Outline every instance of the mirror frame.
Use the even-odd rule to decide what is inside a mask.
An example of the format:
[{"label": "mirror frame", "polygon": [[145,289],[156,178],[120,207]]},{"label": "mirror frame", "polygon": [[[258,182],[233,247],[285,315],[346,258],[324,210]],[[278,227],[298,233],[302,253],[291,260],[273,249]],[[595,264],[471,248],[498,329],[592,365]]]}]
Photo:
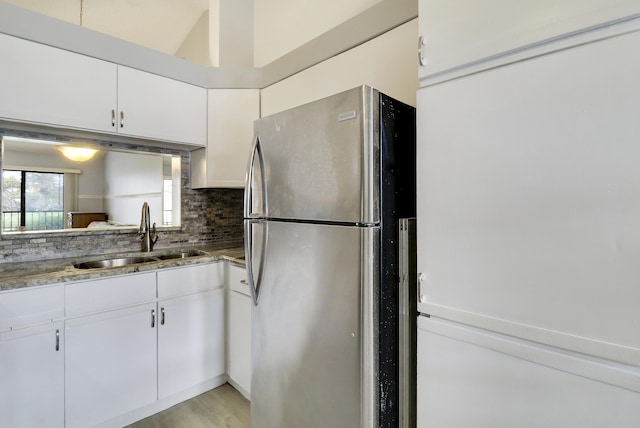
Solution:
[{"label": "mirror frame", "polygon": [[[180,158],[179,186],[177,186],[180,193],[179,198],[178,217],[179,225],[160,225],[156,227],[159,232],[174,231],[181,231],[183,223],[181,208],[186,183],[184,177],[184,157],[190,155],[186,151],[164,145],[151,145],[155,142],[139,141],[122,141],[116,137],[112,139],[107,136],[84,135],[77,137],[73,133],[61,135],[46,132],[15,130],[8,128],[3,128],[0,122],[0,169],[4,170],[5,157],[4,152],[4,137],[34,140],[42,140],[55,143],[79,145],[104,151],[109,151],[131,153],[165,155]],[[52,230],[40,230],[3,232],[0,226],[0,236],[8,238],[17,237],[43,237],[49,235],[56,236],[94,234],[112,234],[138,232],[139,225],[131,226],[117,226],[106,228],[67,228]],[[0,176],[0,190],[3,186],[2,179]]]}]

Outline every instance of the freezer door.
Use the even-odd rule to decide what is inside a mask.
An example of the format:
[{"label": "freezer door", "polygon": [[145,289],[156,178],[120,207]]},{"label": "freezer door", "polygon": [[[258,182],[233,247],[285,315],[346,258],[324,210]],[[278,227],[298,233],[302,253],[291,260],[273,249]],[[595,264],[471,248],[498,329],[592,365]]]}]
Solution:
[{"label": "freezer door", "polygon": [[275,219],[296,219],[356,223],[374,223],[378,221],[379,148],[377,102],[380,94],[371,88],[364,86],[255,121],[254,126],[264,161],[265,209],[264,216]]},{"label": "freezer door", "polygon": [[[374,285],[373,255],[369,256],[378,228],[366,228],[275,222],[261,222],[256,227],[266,229],[267,245],[257,301],[252,313],[252,383],[251,428],[312,428],[316,427],[351,428],[375,426],[370,420],[376,397],[374,368],[376,353],[372,314]],[[260,259],[258,246],[255,250],[254,259]]]}]

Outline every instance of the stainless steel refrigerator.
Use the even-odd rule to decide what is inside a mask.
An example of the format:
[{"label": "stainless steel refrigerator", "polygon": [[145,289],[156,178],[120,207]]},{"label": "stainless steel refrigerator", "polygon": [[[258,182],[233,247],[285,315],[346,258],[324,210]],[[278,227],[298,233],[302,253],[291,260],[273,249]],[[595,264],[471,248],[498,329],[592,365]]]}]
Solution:
[{"label": "stainless steel refrigerator", "polygon": [[248,171],[245,195],[245,239],[248,274],[254,301],[252,316],[252,352],[251,423],[252,428],[375,427],[397,427],[409,417],[400,410],[399,388],[411,386],[399,379],[400,357],[415,352],[399,342],[400,323],[412,321],[399,306],[399,218],[415,216],[415,109],[365,85],[345,92],[255,121],[255,140]]}]

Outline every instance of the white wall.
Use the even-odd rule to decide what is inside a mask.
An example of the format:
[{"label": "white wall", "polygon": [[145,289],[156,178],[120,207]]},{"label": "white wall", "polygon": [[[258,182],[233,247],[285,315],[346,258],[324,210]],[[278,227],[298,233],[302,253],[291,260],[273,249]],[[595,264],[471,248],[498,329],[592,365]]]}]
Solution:
[{"label": "white wall", "polygon": [[204,66],[212,66],[209,50],[209,12],[205,11],[202,15],[185,40],[178,50],[176,51],[175,56],[191,61]]},{"label": "white wall", "polygon": [[76,211],[83,212],[105,212],[104,201],[104,179],[105,175],[104,166],[104,152],[97,152],[91,160],[85,162],[79,165],[82,172],[78,178],[78,201]]},{"label": "white wall", "polygon": [[162,224],[162,195],[163,161],[161,156],[129,153],[108,152],[105,157],[105,207],[110,220],[124,224],[139,225],[141,217],[141,209],[143,202],[148,202],[150,207],[150,215],[151,223],[156,222],[158,226]]},{"label": "white wall", "polygon": [[355,48],[296,74],[291,77],[263,89],[261,93],[261,116],[265,116],[318,99],[364,84],[370,85],[388,95],[406,103],[415,106],[416,91],[418,87],[418,69],[416,53],[416,40],[419,22],[415,19]]},{"label": "white wall", "polygon": [[261,67],[324,33],[334,27],[355,16],[381,1],[382,0],[326,0],[322,1],[308,0],[275,0],[263,1],[255,0],[254,5],[254,66]]}]

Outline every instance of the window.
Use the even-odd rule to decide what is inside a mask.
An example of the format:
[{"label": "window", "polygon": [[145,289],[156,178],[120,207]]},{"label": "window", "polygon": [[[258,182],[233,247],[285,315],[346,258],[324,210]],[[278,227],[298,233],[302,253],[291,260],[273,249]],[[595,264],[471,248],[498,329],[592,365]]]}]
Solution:
[{"label": "window", "polygon": [[163,181],[163,225],[173,225],[172,218],[173,214],[172,210],[173,192],[173,182],[170,176],[168,179],[166,177]]},{"label": "window", "polygon": [[3,170],[2,207],[2,231],[62,229],[64,225],[64,214],[63,210],[64,198],[64,174],[60,173],[37,172],[14,170]]}]

